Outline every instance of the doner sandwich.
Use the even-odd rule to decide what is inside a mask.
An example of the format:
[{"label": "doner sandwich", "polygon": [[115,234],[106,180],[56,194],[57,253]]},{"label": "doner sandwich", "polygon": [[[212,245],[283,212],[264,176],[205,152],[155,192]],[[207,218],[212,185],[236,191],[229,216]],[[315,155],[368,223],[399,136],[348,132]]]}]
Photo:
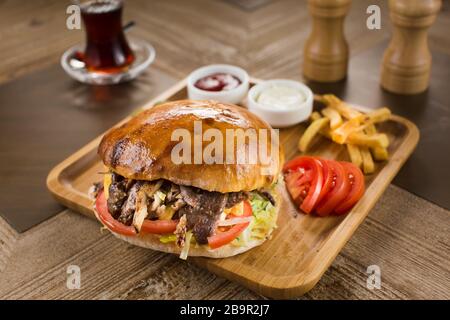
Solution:
[{"label": "doner sandwich", "polygon": [[202,256],[216,258],[228,257],[247,251],[269,239],[276,225],[280,199],[278,190],[282,182],[279,178],[283,157],[272,128],[265,122],[244,108],[219,102],[182,100],[161,104],[142,112],[124,124],[108,132],[102,139],[97,151],[105,167],[103,182],[98,185],[95,191],[95,215],[115,236],[132,244],[160,251],[178,254],[184,259],[188,256]]}]

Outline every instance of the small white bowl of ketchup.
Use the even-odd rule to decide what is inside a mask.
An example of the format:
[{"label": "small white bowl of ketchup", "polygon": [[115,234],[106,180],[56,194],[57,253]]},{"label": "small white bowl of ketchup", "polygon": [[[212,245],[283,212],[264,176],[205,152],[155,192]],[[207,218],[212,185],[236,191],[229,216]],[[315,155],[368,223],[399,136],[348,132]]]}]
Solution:
[{"label": "small white bowl of ketchup", "polygon": [[313,94],[310,88],[303,84],[297,81],[282,79],[275,79],[261,82],[252,87],[248,94],[247,106],[249,110],[259,116],[266,121],[272,126],[278,128],[288,127],[304,121],[308,119],[312,112],[313,102]]},{"label": "small white bowl of ketchup", "polygon": [[236,104],[242,102],[248,93],[249,85],[249,77],[246,71],[239,67],[231,65],[221,64],[215,64],[202,67],[194,71],[188,76],[187,82],[188,98],[195,100],[214,100],[222,102]]}]

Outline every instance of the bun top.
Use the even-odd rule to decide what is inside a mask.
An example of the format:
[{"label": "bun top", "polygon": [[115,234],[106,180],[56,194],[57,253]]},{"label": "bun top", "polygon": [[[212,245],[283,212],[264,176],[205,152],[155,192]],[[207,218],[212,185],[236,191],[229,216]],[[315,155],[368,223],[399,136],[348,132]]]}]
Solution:
[{"label": "bun top", "polygon": [[159,105],[144,111],[121,126],[113,129],[104,136],[99,146],[98,152],[105,165],[124,177],[139,180],[150,180],[165,179],[177,184],[196,187],[209,191],[228,192],[249,191],[269,186],[277,180],[280,171],[283,154],[272,128],[265,122],[244,108],[214,101],[180,100]]}]

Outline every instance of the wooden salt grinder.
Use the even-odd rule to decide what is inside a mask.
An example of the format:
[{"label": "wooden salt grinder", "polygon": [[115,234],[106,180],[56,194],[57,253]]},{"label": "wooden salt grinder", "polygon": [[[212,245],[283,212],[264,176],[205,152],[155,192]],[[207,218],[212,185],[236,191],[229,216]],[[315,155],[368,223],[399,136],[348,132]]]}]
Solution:
[{"label": "wooden salt grinder", "polygon": [[348,59],[349,52],[347,42],[344,36],[343,25],[345,17],[350,7],[351,0],[308,0],[309,13],[312,17],[312,31],[305,45],[304,50],[303,73],[306,79],[321,82],[335,82],[344,79],[347,73]]},{"label": "wooden salt grinder", "polygon": [[389,0],[390,17],[393,23],[393,34],[389,45],[384,54],[381,73],[381,86],[389,91],[400,94],[416,94],[424,91],[428,88],[431,65],[431,55],[428,47],[427,34],[428,29],[433,23],[440,8],[441,4],[441,0]]}]

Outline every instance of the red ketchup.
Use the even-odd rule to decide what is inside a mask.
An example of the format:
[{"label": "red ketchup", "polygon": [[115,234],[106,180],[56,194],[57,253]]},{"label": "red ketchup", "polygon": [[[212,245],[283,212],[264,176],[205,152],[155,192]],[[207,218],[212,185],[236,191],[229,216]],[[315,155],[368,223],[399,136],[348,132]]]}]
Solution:
[{"label": "red ketchup", "polygon": [[241,84],[241,80],[235,76],[227,73],[216,73],[211,75],[204,77],[196,81],[195,86],[196,88],[207,91],[227,91],[233,89],[237,87]]}]

